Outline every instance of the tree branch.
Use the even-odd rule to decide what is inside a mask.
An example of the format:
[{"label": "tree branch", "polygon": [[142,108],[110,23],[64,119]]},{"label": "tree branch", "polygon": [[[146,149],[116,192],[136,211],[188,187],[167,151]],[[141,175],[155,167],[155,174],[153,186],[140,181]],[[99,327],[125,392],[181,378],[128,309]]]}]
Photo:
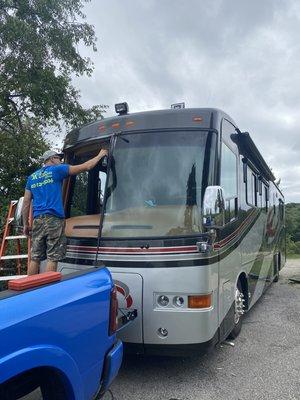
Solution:
[{"label": "tree branch", "polygon": [[20,116],[19,111],[16,104],[10,97],[10,95],[7,95],[6,98],[7,102],[9,102],[12,106],[16,114],[18,121],[19,127],[21,131],[23,130],[23,126],[21,121],[21,117]]}]

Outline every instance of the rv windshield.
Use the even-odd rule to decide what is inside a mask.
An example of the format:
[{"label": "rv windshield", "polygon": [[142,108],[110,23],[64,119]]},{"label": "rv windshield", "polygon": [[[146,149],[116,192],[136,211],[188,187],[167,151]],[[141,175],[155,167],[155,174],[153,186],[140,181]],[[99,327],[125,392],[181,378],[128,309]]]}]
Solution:
[{"label": "rv windshield", "polygon": [[216,134],[205,131],[182,131],[168,132],[151,132],[122,135],[117,141],[112,159],[112,164],[108,179],[107,200],[102,233],[102,237],[145,237],[178,236],[196,234],[201,232],[201,202],[204,187],[212,182]]}]

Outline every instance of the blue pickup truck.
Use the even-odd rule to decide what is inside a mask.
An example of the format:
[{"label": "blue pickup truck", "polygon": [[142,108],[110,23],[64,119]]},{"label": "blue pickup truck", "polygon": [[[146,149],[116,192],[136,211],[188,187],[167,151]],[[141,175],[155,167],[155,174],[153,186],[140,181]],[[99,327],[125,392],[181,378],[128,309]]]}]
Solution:
[{"label": "blue pickup truck", "polygon": [[122,361],[122,344],[116,337],[117,302],[115,289],[109,271],[104,268],[92,268],[60,277],[57,282],[23,290],[1,290],[0,295],[0,400],[14,400],[26,395],[39,388],[43,399],[68,400],[88,400],[101,398],[118,372]]}]

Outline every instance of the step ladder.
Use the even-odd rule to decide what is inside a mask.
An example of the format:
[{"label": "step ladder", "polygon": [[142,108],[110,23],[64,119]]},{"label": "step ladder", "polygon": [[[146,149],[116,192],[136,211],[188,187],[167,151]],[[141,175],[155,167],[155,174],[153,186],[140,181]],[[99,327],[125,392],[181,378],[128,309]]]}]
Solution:
[{"label": "step ladder", "polygon": [[[11,235],[13,223],[15,220],[15,212],[17,207],[18,201],[14,200],[10,202],[10,204],[5,225],[3,232],[1,245],[0,250],[0,271],[8,269],[4,267],[4,262],[7,260],[17,260],[16,266],[17,274],[21,275],[22,259],[27,259],[27,268],[28,270],[30,259],[30,253],[31,239],[25,235],[19,234],[21,235]],[[12,254],[6,255],[6,252],[9,241],[16,241],[16,250],[17,254],[11,255]],[[21,240],[27,240],[27,254],[21,254]]]}]

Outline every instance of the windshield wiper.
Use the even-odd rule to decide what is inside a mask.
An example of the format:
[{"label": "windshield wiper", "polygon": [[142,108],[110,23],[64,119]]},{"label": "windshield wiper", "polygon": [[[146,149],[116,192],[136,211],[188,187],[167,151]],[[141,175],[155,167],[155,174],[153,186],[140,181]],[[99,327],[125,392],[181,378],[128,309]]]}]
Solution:
[{"label": "windshield wiper", "polygon": [[133,224],[135,225],[127,225],[123,224],[125,225],[113,225],[112,224],[111,229],[153,229],[153,226],[151,225],[139,225]]}]

